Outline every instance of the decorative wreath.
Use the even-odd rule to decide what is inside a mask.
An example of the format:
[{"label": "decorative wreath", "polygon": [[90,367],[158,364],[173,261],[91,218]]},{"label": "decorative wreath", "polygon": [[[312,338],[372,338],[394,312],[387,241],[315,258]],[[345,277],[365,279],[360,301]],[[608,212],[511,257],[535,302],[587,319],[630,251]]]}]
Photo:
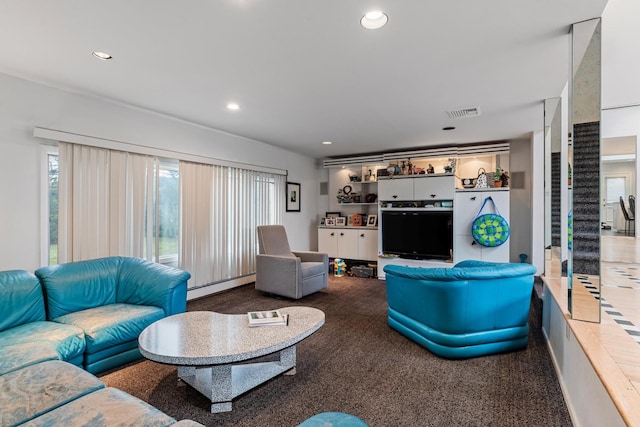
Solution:
[{"label": "decorative wreath", "polygon": [[498,214],[484,214],[477,217],[472,224],[472,234],[475,241],[481,245],[488,247],[496,247],[501,245],[508,240],[510,233],[510,228],[504,217]]},{"label": "decorative wreath", "polygon": [[[479,211],[477,216],[472,223],[471,231],[474,239],[480,245],[488,247],[496,247],[501,245],[508,240],[510,233],[509,225],[504,217],[500,215],[494,202],[491,197],[487,197],[484,201]],[[480,214],[489,200],[493,205],[495,213]]]}]

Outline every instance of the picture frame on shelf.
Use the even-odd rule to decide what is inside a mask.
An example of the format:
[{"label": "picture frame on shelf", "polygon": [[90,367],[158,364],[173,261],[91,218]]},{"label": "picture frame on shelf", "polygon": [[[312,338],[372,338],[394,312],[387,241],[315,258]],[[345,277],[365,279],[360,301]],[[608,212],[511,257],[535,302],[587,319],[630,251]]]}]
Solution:
[{"label": "picture frame on shelf", "polygon": [[377,215],[369,215],[367,218],[367,226],[369,227],[373,227],[377,226]]},{"label": "picture frame on shelf", "polygon": [[336,220],[336,226],[345,226],[346,224],[346,217],[337,217]]},{"label": "picture frame on shelf", "polygon": [[326,218],[324,217],[322,218],[320,218],[320,222],[319,225],[321,226],[325,226],[326,220]]},{"label": "picture frame on shelf", "polygon": [[341,216],[341,213],[339,212],[326,212],[325,215],[326,218],[336,218]]},{"label": "picture frame on shelf", "polygon": [[327,217],[325,221],[325,225],[328,226],[335,226],[336,224],[336,218],[334,217]]},{"label": "picture frame on shelf", "polygon": [[350,224],[348,225],[355,226],[362,226],[363,224],[363,216],[360,214],[354,214],[349,217],[350,219]]},{"label": "picture frame on shelf", "polygon": [[287,182],[286,185],[286,212],[301,212],[300,206],[301,190],[301,183]]}]

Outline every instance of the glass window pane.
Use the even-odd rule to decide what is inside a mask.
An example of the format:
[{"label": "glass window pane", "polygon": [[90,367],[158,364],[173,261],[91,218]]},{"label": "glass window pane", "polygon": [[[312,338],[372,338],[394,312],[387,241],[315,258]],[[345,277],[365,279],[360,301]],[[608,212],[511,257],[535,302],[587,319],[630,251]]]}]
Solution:
[{"label": "glass window pane", "polygon": [[158,188],[157,224],[158,250],[159,261],[164,264],[175,266],[177,267],[178,260],[179,234],[179,175],[177,163],[161,162],[159,167]]},{"label": "glass window pane", "polygon": [[626,202],[626,194],[625,187],[626,182],[625,178],[619,177],[614,177],[610,178],[606,178],[606,193],[605,197],[607,203],[618,203],[621,196]]},{"label": "glass window pane", "polygon": [[58,263],[58,175],[58,156],[54,154],[48,154],[48,192],[49,214],[48,222],[49,224],[49,257],[48,259],[49,265],[54,265]]}]

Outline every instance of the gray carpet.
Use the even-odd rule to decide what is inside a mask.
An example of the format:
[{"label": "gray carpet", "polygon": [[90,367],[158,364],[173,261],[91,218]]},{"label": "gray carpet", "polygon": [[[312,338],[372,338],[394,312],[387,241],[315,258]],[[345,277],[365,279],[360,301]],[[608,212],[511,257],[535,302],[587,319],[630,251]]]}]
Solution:
[{"label": "gray carpet", "polygon": [[326,325],[298,345],[297,375],[280,376],[235,399],[232,413],[209,414],[209,401],[190,387],[177,387],[176,368],[147,361],[138,362],[100,376],[105,382],[145,400],[176,419],[190,418],[208,426],[294,426],[315,414],[327,411],[347,412],[360,417],[371,426],[571,426],[570,418],[540,329],[540,303],[533,304],[530,317],[531,332],[528,347],[521,351],[466,360],[451,361],[437,357],[387,326],[385,284],[375,279],[331,278],[328,290],[294,301],[259,293],[250,285],[190,302],[187,310],[210,310],[225,313],[243,313],[250,310],[262,310],[294,305],[307,305],[322,309],[326,315]]}]

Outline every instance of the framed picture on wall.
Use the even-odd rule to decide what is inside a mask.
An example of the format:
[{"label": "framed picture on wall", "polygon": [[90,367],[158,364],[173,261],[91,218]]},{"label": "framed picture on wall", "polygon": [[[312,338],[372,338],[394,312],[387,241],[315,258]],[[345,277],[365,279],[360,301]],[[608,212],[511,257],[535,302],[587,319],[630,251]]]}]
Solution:
[{"label": "framed picture on wall", "polygon": [[377,225],[377,215],[369,215],[367,219],[367,226],[374,227]]},{"label": "framed picture on wall", "polygon": [[300,196],[301,187],[300,183],[288,182],[286,184],[286,212],[300,212]]}]

